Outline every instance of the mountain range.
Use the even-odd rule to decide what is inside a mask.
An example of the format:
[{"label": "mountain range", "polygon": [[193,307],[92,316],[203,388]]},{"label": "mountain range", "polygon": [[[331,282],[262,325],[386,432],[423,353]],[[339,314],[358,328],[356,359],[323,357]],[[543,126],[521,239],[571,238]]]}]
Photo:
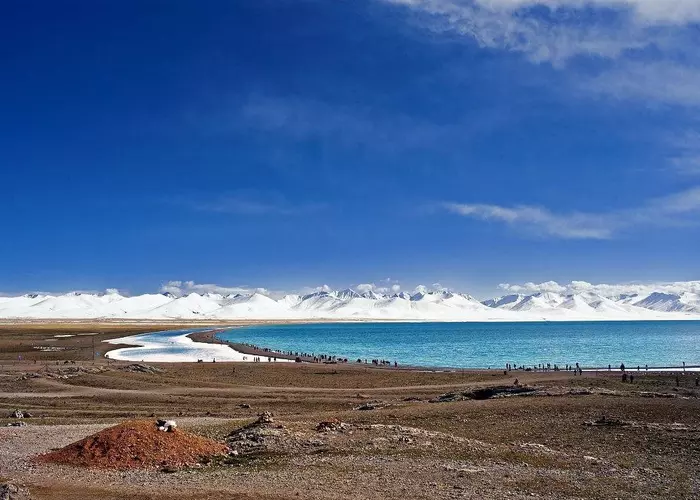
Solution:
[{"label": "mountain range", "polygon": [[109,319],[178,320],[289,319],[459,321],[527,321],[700,319],[700,294],[687,292],[676,294],[658,292],[607,297],[591,292],[572,294],[542,292],[529,295],[515,294],[499,297],[481,302],[469,295],[445,290],[438,290],[409,293],[384,294],[373,291],[359,292],[353,289],[335,291],[321,291],[305,295],[287,295],[281,298],[274,298],[260,293],[224,295],[211,293],[176,296],[167,293],[124,296],[116,292],[100,294],[73,292],[59,295],[31,294],[14,297],[0,297],[0,319]]}]

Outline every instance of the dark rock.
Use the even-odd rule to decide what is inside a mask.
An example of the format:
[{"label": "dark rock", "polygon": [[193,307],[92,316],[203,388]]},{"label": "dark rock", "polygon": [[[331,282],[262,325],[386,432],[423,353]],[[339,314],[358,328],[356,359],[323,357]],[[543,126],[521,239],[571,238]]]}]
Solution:
[{"label": "dark rock", "polygon": [[0,485],[0,500],[27,500],[30,498],[29,494],[26,490],[15,485],[10,483],[4,483]]},{"label": "dark rock", "polygon": [[451,402],[469,400],[484,400],[499,397],[504,397],[529,394],[537,391],[539,389],[532,387],[519,386],[499,386],[480,388],[471,391],[446,393],[428,401],[432,403]]},{"label": "dark rock", "polygon": [[354,408],[354,410],[365,411],[373,410],[377,409],[382,408],[382,406],[377,404],[371,403],[367,403],[361,405]]},{"label": "dark rock", "polygon": [[17,409],[10,414],[8,418],[22,419],[25,418],[32,418],[33,416],[31,413]]}]

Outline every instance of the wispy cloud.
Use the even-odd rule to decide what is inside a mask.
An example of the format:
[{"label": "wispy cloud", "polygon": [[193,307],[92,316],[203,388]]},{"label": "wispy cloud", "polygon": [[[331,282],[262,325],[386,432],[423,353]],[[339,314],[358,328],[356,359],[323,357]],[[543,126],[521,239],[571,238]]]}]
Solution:
[{"label": "wispy cloud", "polygon": [[[559,68],[573,71],[579,86],[593,93],[608,95],[615,98],[689,106],[700,106],[700,55],[696,49],[698,41],[697,24],[700,20],[700,3],[696,0],[393,0],[382,0],[408,9],[418,15],[418,22],[423,28],[465,37],[485,48],[519,53],[534,63],[550,63]],[[587,66],[574,68],[577,58],[593,56],[615,63],[592,70]]]},{"label": "wispy cloud", "polygon": [[690,189],[664,197],[651,200],[642,206],[635,208],[601,213],[585,212],[558,213],[542,207],[523,205],[510,207],[486,204],[471,204],[448,202],[440,204],[441,208],[455,214],[480,220],[501,222],[521,230],[538,235],[566,239],[609,239],[621,231],[641,226],[668,226],[694,223],[700,211],[700,187],[695,187]]},{"label": "wispy cloud", "polygon": [[322,210],[327,207],[325,203],[315,202],[304,202],[294,203],[287,200],[283,195],[273,192],[266,192],[243,190],[206,198],[196,197],[178,197],[170,201],[197,211],[252,216],[262,216],[266,215],[289,216],[306,214]]},{"label": "wispy cloud", "polygon": [[647,294],[654,292],[659,292],[673,294],[678,294],[686,292],[693,293],[700,293],[700,281],[668,282],[644,283],[602,284],[592,284],[585,281],[572,281],[568,283],[560,284],[554,281],[539,283],[530,282],[522,284],[515,284],[503,283],[498,286],[503,290],[511,293],[530,294],[542,292],[551,292],[569,294],[585,292],[592,292],[607,297],[613,297],[622,295]]},{"label": "wispy cloud", "polygon": [[678,137],[673,137],[670,142],[671,146],[675,148],[676,152],[670,159],[671,164],[678,173],[688,175],[700,175],[700,132],[688,131]]},{"label": "wispy cloud", "polygon": [[184,296],[193,293],[204,294],[208,293],[225,295],[232,294],[245,294],[260,293],[269,296],[272,292],[265,288],[259,288],[243,286],[223,286],[215,284],[203,284],[190,281],[171,280],[161,285],[159,291],[162,293],[169,293],[177,297]]},{"label": "wispy cloud", "polygon": [[434,145],[438,141],[457,134],[457,128],[448,124],[444,125],[421,120],[412,116],[400,113],[385,114],[374,108],[358,104],[351,106],[321,101],[317,99],[287,96],[274,96],[258,94],[250,96],[240,110],[240,118],[246,127],[265,132],[281,133],[296,141],[319,140],[331,139],[347,146],[361,146],[386,149],[401,147],[418,148]]},{"label": "wispy cloud", "polygon": [[653,106],[661,104],[668,105],[677,105],[685,107],[700,107],[700,66],[682,64],[671,61],[624,62],[615,67],[589,79],[581,81],[581,87],[588,91],[606,95],[619,99],[627,100],[632,99],[644,102]]}]

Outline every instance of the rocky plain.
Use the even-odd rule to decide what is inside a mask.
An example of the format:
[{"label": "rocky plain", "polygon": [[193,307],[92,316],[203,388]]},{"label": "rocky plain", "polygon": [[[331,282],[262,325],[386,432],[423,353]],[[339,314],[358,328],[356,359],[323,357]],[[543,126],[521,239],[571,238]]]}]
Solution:
[{"label": "rocky plain", "polygon": [[[3,325],[0,339],[0,499],[149,499],[214,498],[267,499],[548,498],[698,498],[700,492],[700,387],[694,373],[634,373],[633,382],[623,382],[618,371],[585,372],[579,376],[566,371],[438,370],[312,363],[136,363],[108,361],[102,355],[112,347],[101,341],[142,331],[162,329],[164,325]],[[154,434],[158,418],[178,422],[170,438]],[[162,439],[183,440],[190,455],[178,457],[178,446]],[[66,448],[79,451],[84,460],[66,460]],[[157,455],[165,447],[173,453]]]}]

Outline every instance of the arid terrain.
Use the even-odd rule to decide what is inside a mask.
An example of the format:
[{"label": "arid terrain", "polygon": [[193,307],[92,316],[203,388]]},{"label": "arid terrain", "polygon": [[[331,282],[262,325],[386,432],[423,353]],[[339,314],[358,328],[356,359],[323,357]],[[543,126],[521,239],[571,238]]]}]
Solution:
[{"label": "arid terrain", "polygon": [[[700,392],[695,374],[635,374],[634,383],[623,383],[617,372],[586,373],[578,377],[569,372],[437,371],[349,365],[293,363],[248,363],[134,364],[105,360],[103,354],[116,346],[101,343],[105,339],[181,325],[43,324],[0,326],[0,481],[18,489],[13,498],[52,499],[155,499],[206,498],[276,499],[549,498],[697,498],[700,494]],[[225,443],[233,451],[190,466],[119,469],[78,467],[37,461],[35,457],[127,420],[176,419],[179,429]],[[16,409],[31,415],[20,419],[11,416]],[[22,427],[6,426],[21,421]]]}]

